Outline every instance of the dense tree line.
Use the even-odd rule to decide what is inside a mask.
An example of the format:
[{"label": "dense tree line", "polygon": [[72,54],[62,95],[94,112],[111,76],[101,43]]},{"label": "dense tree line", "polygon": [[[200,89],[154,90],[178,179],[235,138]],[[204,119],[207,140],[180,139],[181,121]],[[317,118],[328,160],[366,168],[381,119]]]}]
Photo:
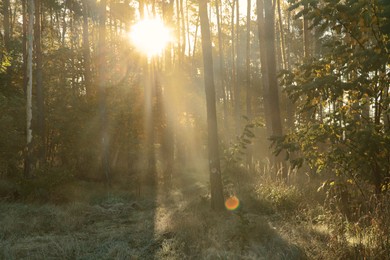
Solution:
[{"label": "dense tree line", "polygon": [[[171,0],[167,1],[91,0],[5,0],[1,2],[0,79],[0,178],[24,187],[19,193],[33,194],[40,188],[49,188],[73,178],[104,181],[109,185],[114,181],[123,178],[136,185],[161,177],[164,183],[169,183],[182,166],[190,163],[196,153],[203,154],[204,145],[208,145],[213,208],[223,208],[223,175],[233,169],[256,172],[268,157],[276,178],[288,182],[290,173],[299,167],[313,177],[319,175],[327,177],[323,187],[368,196],[388,191],[390,178],[389,83],[389,61],[390,5],[384,0],[313,1],[307,0],[242,1],[236,0],[213,1]],[[160,18],[171,28],[174,38],[162,54],[148,61],[127,38],[132,25],[145,16]]]}]

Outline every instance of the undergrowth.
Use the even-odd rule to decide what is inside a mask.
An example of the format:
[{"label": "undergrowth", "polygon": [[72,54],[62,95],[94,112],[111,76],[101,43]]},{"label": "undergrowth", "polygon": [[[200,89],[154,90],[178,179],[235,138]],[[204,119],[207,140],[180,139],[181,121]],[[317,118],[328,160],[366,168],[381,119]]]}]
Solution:
[{"label": "undergrowth", "polygon": [[333,199],[323,200],[319,199],[330,195],[314,185],[301,185],[274,180],[271,175],[246,172],[243,167],[239,167],[230,172],[229,179],[240,178],[240,183],[231,182],[226,191],[226,196],[234,195],[240,200],[240,207],[235,211],[214,212],[210,210],[210,200],[207,181],[196,179],[199,173],[193,172],[189,175],[184,175],[169,189],[156,188],[158,194],[144,192],[140,195],[118,187],[107,188],[102,184],[85,182],[71,183],[49,194],[57,198],[62,198],[60,204],[56,198],[52,203],[10,202],[0,202],[0,259],[382,259],[389,259],[390,193],[384,193],[361,202],[360,207],[351,207],[352,215],[348,217],[341,207],[336,207],[329,204]]}]

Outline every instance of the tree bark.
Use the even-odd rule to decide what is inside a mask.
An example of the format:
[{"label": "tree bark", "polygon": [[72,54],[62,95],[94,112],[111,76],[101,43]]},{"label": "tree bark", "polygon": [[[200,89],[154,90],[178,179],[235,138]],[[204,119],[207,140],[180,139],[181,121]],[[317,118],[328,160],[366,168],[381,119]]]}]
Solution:
[{"label": "tree bark", "polygon": [[45,164],[45,152],[46,148],[45,139],[45,121],[44,98],[44,94],[42,74],[42,59],[41,36],[41,0],[35,0],[35,23],[34,38],[35,46],[36,68],[36,84],[37,106],[37,133],[39,141],[38,148],[38,159],[40,163]]},{"label": "tree bark", "polygon": [[220,10],[219,6],[220,2],[220,0],[216,0],[215,4],[216,8],[217,27],[218,35],[218,44],[219,54],[220,74],[220,78],[223,101],[223,117],[226,131],[228,131],[228,114],[227,101],[226,88],[225,73],[224,58],[223,47],[222,34],[221,25]]},{"label": "tree bark", "polygon": [[9,12],[10,6],[10,0],[3,0],[3,18],[4,36],[4,42],[5,48],[7,52],[10,51],[10,16]]},{"label": "tree bark", "polygon": [[[307,58],[309,57],[310,48],[309,45],[309,37],[308,20],[307,15],[304,15],[303,18],[303,32],[304,50],[304,57]],[[305,4],[304,7],[304,9],[308,9],[307,4]]]},{"label": "tree bark", "polygon": [[266,52],[267,54],[267,49],[265,39],[266,35],[265,30],[264,4],[263,0],[257,0],[257,16],[258,32],[260,51],[260,59],[261,69],[262,81],[261,79],[262,85],[262,92],[263,100],[264,114],[267,133],[268,137],[272,135],[270,112],[269,101],[268,103],[269,96],[268,91],[269,93],[268,84],[269,86],[268,79],[268,74],[267,57]]},{"label": "tree bark", "polygon": [[102,158],[102,171],[108,186],[111,186],[111,181],[109,159],[109,138],[108,131],[107,112],[106,103],[107,89],[107,85],[108,81],[106,75],[106,47],[106,0],[101,0],[99,8],[99,32],[98,49],[99,79],[98,83],[99,87],[99,102],[100,122],[101,132]]},{"label": "tree bark", "polygon": [[[235,59],[236,67],[236,76],[234,84],[235,94],[235,119],[236,135],[239,136],[241,129],[241,89],[240,84],[241,76],[240,55],[240,35],[239,37],[240,32],[240,28],[239,23],[240,15],[239,0],[236,0],[236,30],[235,34],[236,38],[236,55]],[[234,64],[234,59],[233,62]]]},{"label": "tree bark", "polygon": [[[250,57],[250,43],[251,21],[251,0],[247,0],[247,7],[246,36],[246,90],[246,112],[248,119],[252,119],[252,112],[251,105],[252,101],[251,82],[251,78]],[[247,148],[246,159],[247,168],[252,169],[252,147],[250,144]]]},{"label": "tree bark", "polygon": [[235,88],[236,76],[235,57],[235,33],[234,28],[235,23],[234,19],[235,15],[235,5],[236,1],[234,0],[232,2],[231,22],[231,62],[232,66],[231,77],[231,81],[229,85],[229,92],[232,98],[232,101],[235,101],[236,97]]},{"label": "tree bark", "polygon": [[93,94],[92,91],[92,87],[91,66],[90,53],[89,32],[88,11],[87,1],[83,0],[82,3],[83,25],[83,49],[84,71],[84,77],[85,83],[86,93],[89,97]]},{"label": "tree bark", "polygon": [[28,44],[27,63],[26,67],[27,71],[27,77],[28,81],[27,86],[26,118],[26,137],[27,137],[25,161],[24,166],[24,173],[26,178],[30,177],[32,173],[31,160],[32,162],[32,130],[31,126],[32,118],[32,77],[33,73],[32,72],[33,68],[32,67],[33,43],[34,37],[33,33],[34,17],[34,0],[28,0],[28,33],[27,38]]},{"label": "tree bark", "polygon": [[207,15],[207,4],[206,0],[199,0],[199,11],[201,28],[202,46],[204,69],[204,80],[206,96],[207,114],[208,136],[208,149],[211,191],[211,208],[215,210],[222,210],[224,206],[223,188],[222,184],[220,164],[219,153],[217,118],[216,111],[215,88],[214,83],[212,49],[209,23],[209,19]]},{"label": "tree bark", "polygon": [[22,0],[22,13],[23,17],[22,34],[23,35],[22,42],[23,62],[23,90],[25,95],[27,96],[27,84],[28,80],[27,71],[27,9],[27,0]]},{"label": "tree bark", "polygon": [[[261,62],[264,90],[265,91],[264,100],[265,106],[267,131],[270,138],[275,137],[281,137],[283,133],[281,121],[279,99],[279,91],[277,79],[276,68],[275,37],[275,7],[272,3],[272,1],[268,1],[258,0],[258,15],[260,14],[259,30],[260,40],[264,42],[260,44],[261,52]],[[277,172],[281,171],[283,179],[286,179],[287,172],[283,166],[283,160],[280,155],[274,158],[274,164],[276,167]]]}]

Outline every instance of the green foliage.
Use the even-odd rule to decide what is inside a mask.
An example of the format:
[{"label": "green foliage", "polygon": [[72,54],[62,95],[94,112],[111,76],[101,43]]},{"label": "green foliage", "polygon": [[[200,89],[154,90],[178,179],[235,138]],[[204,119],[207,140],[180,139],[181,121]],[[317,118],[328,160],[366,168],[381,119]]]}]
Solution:
[{"label": "green foliage", "polygon": [[[255,134],[253,133],[253,129],[262,125],[260,123],[256,123],[248,122],[244,127],[242,132],[240,136],[237,136],[237,138],[236,143],[232,144],[232,146],[228,148],[224,151],[224,158],[223,158],[227,165],[227,168],[235,164],[238,164],[243,161],[243,157],[246,153],[245,152],[247,148],[248,145],[252,144],[252,139],[255,138]],[[248,121],[247,117],[245,119]]]},{"label": "green foliage", "polygon": [[[226,148],[223,152],[224,156],[222,159],[224,164],[223,175],[222,174],[225,188],[229,190],[236,189],[240,189],[240,183],[245,179],[244,175],[249,175],[244,166],[248,145],[252,145],[252,142],[255,137],[254,130],[259,127],[263,126],[263,124],[254,120],[255,121],[249,121],[248,117],[243,117],[247,122],[242,131],[241,135],[237,137],[236,143],[232,144],[231,146]],[[238,185],[238,187],[234,187],[234,183]]]},{"label": "green foliage", "polygon": [[291,71],[282,71],[281,76],[281,81],[286,91],[299,108],[300,120],[294,129],[284,137],[276,141],[278,153],[284,149],[288,151],[288,158],[297,166],[301,166],[304,160],[316,173],[331,172],[340,181],[351,183],[362,192],[371,192],[358,188],[365,183],[370,183],[378,194],[390,179],[390,133],[388,123],[389,108],[388,85],[389,78],[388,65],[390,57],[386,47],[389,42],[389,37],[382,29],[388,21],[383,15],[383,6],[377,3],[372,4],[367,1],[325,1],[320,4],[309,5],[307,16],[313,23],[313,29],[320,31],[323,35],[324,51],[319,57],[312,57],[296,67]]},{"label": "green foliage", "polygon": [[263,179],[260,184],[256,187],[255,192],[258,199],[263,200],[263,207],[268,204],[271,208],[270,211],[273,212],[285,213],[289,214],[294,211],[298,209],[300,205],[304,202],[304,198],[302,193],[296,188],[292,186],[289,186],[283,183],[277,183],[267,180]]},{"label": "green foliage", "polygon": [[[0,73],[5,73],[8,66],[9,67],[11,64],[10,57],[8,56],[6,52],[1,53],[0,51]],[[1,48],[0,50],[1,52]]]},{"label": "green foliage", "polygon": [[34,171],[34,178],[27,179],[20,177],[19,179],[18,188],[17,192],[20,198],[28,201],[53,202],[61,202],[61,198],[54,197],[54,193],[57,188],[63,185],[72,180],[73,176],[69,170],[59,168],[55,168],[45,169],[42,167]]},{"label": "green foliage", "polygon": [[24,105],[22,101],[18,96],[14,97],[8,97],[4,95],[0,91],[0,130],[1,134],[0,143],[0,176],[9,177],[17,175],[17,169],[21,159],[21,155],[20,151],[22,151],[24,146],[24,142],[23,120],[22,113],[24,112],[23,107]]}]

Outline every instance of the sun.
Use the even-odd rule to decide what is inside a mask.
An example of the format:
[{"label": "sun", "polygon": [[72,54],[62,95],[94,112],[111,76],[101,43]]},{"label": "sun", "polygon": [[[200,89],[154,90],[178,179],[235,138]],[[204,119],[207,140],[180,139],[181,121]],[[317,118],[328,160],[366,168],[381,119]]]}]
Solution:
[{"label": "sun", "polygon": [[161,53],[168,43],[172,41],[171,32],[169,28],[165,26],[163,22],[159,19],[155,18],[151,19],[147,18],[147,19],[142,20],[135,24],[129,34],[130,39],[137,49],[147,55],[149,58],[153,56],[161,54]]}]

